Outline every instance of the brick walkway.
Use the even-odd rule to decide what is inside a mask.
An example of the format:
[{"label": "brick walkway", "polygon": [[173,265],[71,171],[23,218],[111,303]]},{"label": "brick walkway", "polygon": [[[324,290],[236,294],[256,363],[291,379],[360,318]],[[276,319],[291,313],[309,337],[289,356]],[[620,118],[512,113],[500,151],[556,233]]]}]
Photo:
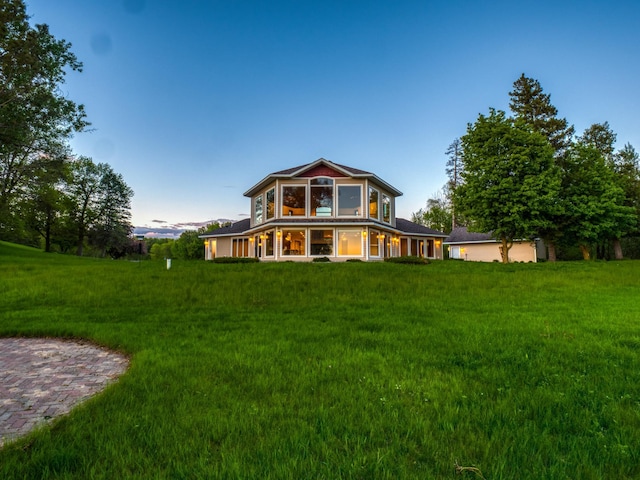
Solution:
[{"label": "brick walkway", "polygon": [[35,427],[67,413],[76,405],[102,390],[124,372],[128,366],[128,359],[124,356],[88,343],[53,339],[29,338],[0,338],[0,448],[6,442],[25,434]]}]

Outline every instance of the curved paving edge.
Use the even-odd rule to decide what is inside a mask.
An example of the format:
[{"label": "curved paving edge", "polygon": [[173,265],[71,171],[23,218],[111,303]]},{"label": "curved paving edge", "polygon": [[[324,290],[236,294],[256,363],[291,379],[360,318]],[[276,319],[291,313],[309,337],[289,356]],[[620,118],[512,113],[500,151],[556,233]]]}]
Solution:
[{"label": "curved paving edge", "polygon": [[129,364],[128,357],[86,342],[44,338],[0,338],[0,448],[6,443],[28,433],[34,428],[67,413],[78,404],[99,392],[125,372]]}]

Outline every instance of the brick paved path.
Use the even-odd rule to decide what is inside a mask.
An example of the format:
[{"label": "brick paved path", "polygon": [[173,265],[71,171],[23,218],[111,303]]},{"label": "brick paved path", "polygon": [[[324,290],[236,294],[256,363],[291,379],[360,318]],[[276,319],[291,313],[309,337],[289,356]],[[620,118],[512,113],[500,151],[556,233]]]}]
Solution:
[{"label": "brick paved path", "polygon": [[75,406],[103,389],[125,371],[128,366],[128,359],[124,356],[87,343],[54,339],[20,338],[0,338],[0,448],[5,442],[27,433],[32,429],[54,418],[67,413]]}]

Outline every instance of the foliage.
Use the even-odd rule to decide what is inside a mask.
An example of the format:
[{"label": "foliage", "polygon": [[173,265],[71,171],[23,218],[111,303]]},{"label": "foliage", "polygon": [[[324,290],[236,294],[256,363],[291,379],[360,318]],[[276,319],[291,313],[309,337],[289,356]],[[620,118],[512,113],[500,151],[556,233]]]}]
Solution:
[{"label": "foliage", "polygon": [[260,259],[256,257],[217,257],[212,260],[214,263],[225,264],[238,264],[259,263]]},{"label": "foliage", "polygon": [[103,257],[109,249],[119,250],[128,243],[128,239],[132,229],[130,222],[130,204],[133,192],[126,184],[120,174],[115,173],[109,165],[103,163],[95,164],[89,157],[80,157],[70,163],[71,172],[70,179],[66,189],[67,213],[67,225],[76,235],[77,255],[82,257],[86,240],[89,239],[90,244],[98,248]]},{"label": "foliage", "polygon": [[402,256],[398,257],[388,257],[384,259],[385,262],[392,263],[402,264],[421,265],[426,265],[430,263],[428,259],[423,257],[415,256]]},{"label": "foliage", "polygon": [[576,262],[501,265],[464,262],[434,262],[426,269],[379,262],[335,263],[328,268],[306,263],[258,263],[246,265],[211,265],[205,262],[177,262],[168,272],[160,262],[119,262],[54,255],[0,244],[0,336],[46,336],[84,339],[125,352],[132,358],[129,371],[105,391],[61,419],[0,449],[0,478],[320,478],[435,479],[454,478],[457,466],[475,466],[488,479],[639,478],[640,470],[635,449],[640,442],[640,384],[637,292],[640,288],[639,262]]},{"label": "foliage", "polygon": [[322,263],[331,262],[331,261],[328,257],[324,256],[325,257],[317,257],[313,258],[312,262],[317,263]]},{"label": "foliage", "polygon": [[513,90],[509,93],[510,99],[510,108],[517,118],[531,126],[534,130],[545,136],[553,148],[557,157],[562,157],[571,144],[574,131],[573,126],[569,126],[566,119],[557,117],[557,108],[550,103],[550,95],[544,93],[539,81],[525,76],[524,72],[513,84]]},{"label": "foliage", "polygon": [[163,260],[168,258],[172,258],[172,247],[175,242],[174,240],[166,239],[159,239],[151,243],[147,243],[149,250],[150,258],[153,260]]},{"label": "foliage", "polygon": [[3,0],[0,4],[0,223],[0,235],[7,237],[13,228],[15,236],[21,234],[14,229],[24,227],[10,214],[24,198],[25,191],[34,175],[49,160],[54,161],[72,133],[85,129],[88,125],[83,107],[68,99],[60,87],[64,82],[67,71],[80,71],[82,66],[70,49],[70,44],[62,40],[56,40],[49,32],[47,25],[30,26],[23,0]]},{"label": "foliage", "polygon": [[508,252],[515,239],[530,238],[536,235],[538,231],[550,225],[550,220],[546,214],[557,205],[560,185],[560,172],[553,161],[553,151],[546,139],[523,122],[507,118],[504,112],[491,109],[489,116],[480,115],[475,124],[468,126],[467,134],[462,137],[464,169],[463,176],[464,183],[459,186],[454,197],[457,209],[471,222],[472,231],[490,232],[502,242],[501,252],[504,264],[508,262]]},{"label": "foliage", "polygon": [[453,210],[450,203],[440,191],[427,201],[426,207],[412,214],[412,221],[414,222],[445,233],[450,233],[453,222]]},{"label": "foliage", "polygon": [[579,244],[584,259],[591,258],[591,247],[604,240],[620,237],[632,229],[636,220],[633,209],[624,205],[624,191],[616,184],[613,171],[609,167],[600,151],[591,145],[577,144],[571,151],[563,165],[563,199],[568,217],[565,232]]}]

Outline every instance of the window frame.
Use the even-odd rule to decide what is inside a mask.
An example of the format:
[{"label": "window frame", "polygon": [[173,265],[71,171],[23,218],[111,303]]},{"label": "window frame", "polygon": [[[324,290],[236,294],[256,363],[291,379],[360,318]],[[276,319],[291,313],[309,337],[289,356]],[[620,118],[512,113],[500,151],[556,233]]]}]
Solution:
[{"label": "window frame", "polygon": [[[383,192],[382,197],[382,202],[381,200],[382,208],[382,222],[390,224],[391,222],[392,216],[392,212],[391,197]],[[388,212],[385,212],[385,206],[388,206]]]},{"label": "window frame", "polygon": [[[380,220],[380,191],[372,186],[369,186],[368,207],[368,216],[373,219]],[[376,195],[376,199],[375,203],[370,200],[374,191]],[[373,205],[375,205],[375,214],[372,214],[371,210]]]},{"label": "window frame", "polygon": [[[318,176],[309,179],[308,212],[310,217],[317,217],[317,208],[331,208],[329,215],[321,215],[319,216],[336,217],[336,197],[335,193],[336,183],[334,179],[330,177]],[[317,205],[314,205],[314,189],[318,190],[321,189],[331,189],[331,205],[329,206],[321,204]],[[330,182],[330,185],[314,185],[314,181],[325,181]]]},{"label": "window frame", "polygon": [[[254,197],[253,208],[254,224],[260,224],[264,222],[264,201],[262,193]],[[261,207],[258,213],[258,205]]]},{"label": "window frame", "polygon": [[[290,216],[297,217],[307,217],[308,205],[308,186],[305,184],[295,183],[297,184],[284,184],[281,186],[280,209],[282,218],[286,218]],[[299,207],[291,207],[285,204],[285,188],[300,188],[304,189],[304,213],[301,215],[291,213],[294,208],[301,208]],[[284,212],[285,207],[291,209],[288,214]]]},{"label": "window frame", "polygon": [[[307,233],[306,229],[299,229],[292,228],[288,229],[284,229],[280,230],[281,234],[281,238],[280,255],[283,257],[303,257],[307,256]],[[289,253],[285,253],[285,242],[291,242],[296,241],[300,241],[301,248],[299,249],[299,253],[293,254]],[[296,239],[291,239],[287,240],[287,236],[291,234],[295,234],[293,235],[302,234],[302,240]],[[289,252],[293,251],[290,244]]]},{"label": "window frame", "polygon": [[[361,230],[352,229],[348,229],[336,229],[335,241],[337,245],[336,252],[337,257],[363,257],[363,236]],[[342,242],[340,238],[342,234],[346,234],[353,235],[354,239],[357,236],[359,243],[359,253],[355,254],[351,253],[341,253],[341,244]]]},{"label": "window frame", "polygon": [[[332,228],[308,228],[308,235],[309,241],[308,256],[311,257],[334,256],[336,251],[335,246],[336,230]],[[324,232],[331,232],[331,244],[325,243],[313,243],[313,232],[322,232],[322,237],[324,240]],[[313,245],[324,245],[330,247],[330,253],[312,253]]]},{"label": "window frame", "polygon": [[[265,212],[264,216],[266,221],[270,220],[275,218],[276,204],[275,186],[266,191],[265,194],[264,206],[263,208]],[[270,193],[272,197],[271,202],[269,199]],[[271,208],[268,207],[271,205]]]},{"label": "window frame", "polygon": [[[362,193],[363,189],[361,184],[353,183],[337,184],[336,187],[337,194],[336,203],[336,217],[361,217],[362,215],[363,204],[362,199]],[[357,188],[359,192],[359,204],[354,210],[351,214],[341,214],[340,211],[341,210],[340,203],[340,188]]]}]

